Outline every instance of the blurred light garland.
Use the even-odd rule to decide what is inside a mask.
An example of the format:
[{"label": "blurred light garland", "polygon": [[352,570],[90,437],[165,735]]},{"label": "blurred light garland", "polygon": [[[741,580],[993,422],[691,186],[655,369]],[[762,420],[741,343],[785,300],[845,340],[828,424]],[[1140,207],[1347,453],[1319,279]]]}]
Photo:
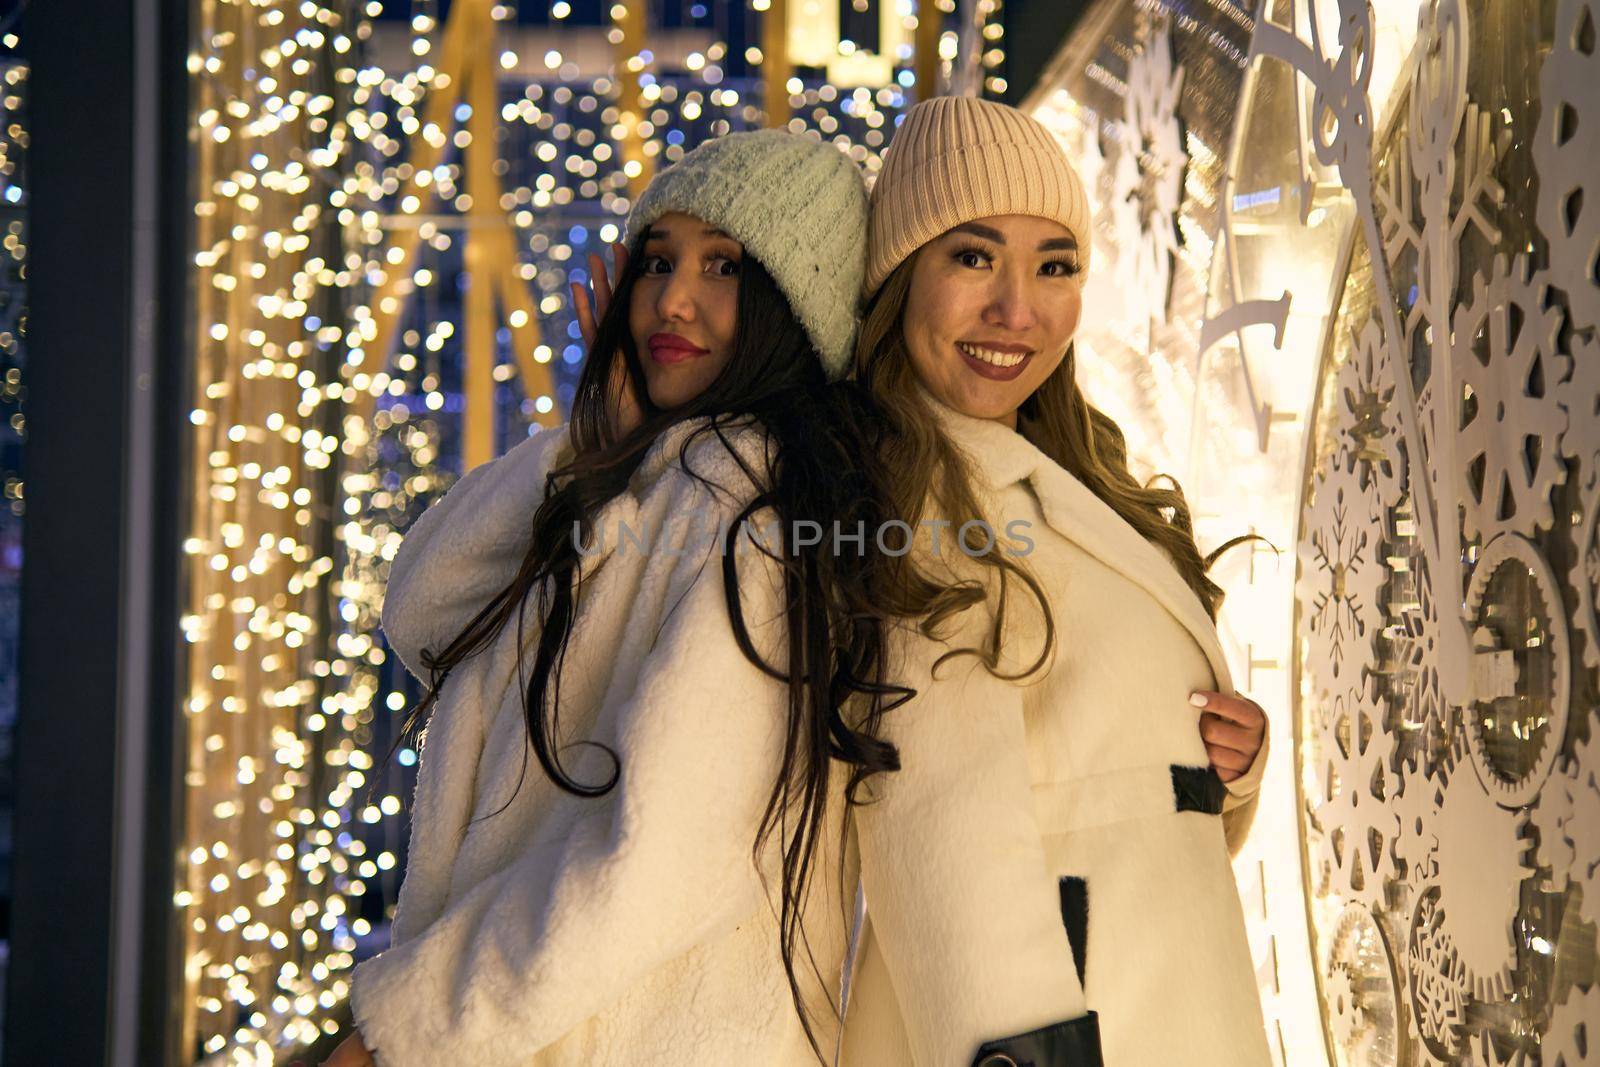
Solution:
[{"label": "blurred light garland", "polygon": [[342,65],[366,30],[323,6],[201,0],[196,9],[199,36],[191,56],[195,179],[196,357],[187,602],[181,625],[187,646],[185,809],[174,900],[184,919],[183,1054],[223,1054],[235,1062],[271,1061],[275,1047],[315,1040],[346,990],[343,976],[366,920],[350,916],[350,901],[363,893],[361,866],[393,866],[391,852],[369,860],[363,841],[351,833],[352,795],[373,763],[357,736],[375,694],[375,670],[386,657],[334,575],[343,556],[337,514],[360,510],[340,476],[359,443],[342,431],[348,389],[370,384],[345,380],[342,344],[361,329],[359,294],[366,285],[361,222],[342,211],[346,181],[358,177],[348,102],[352,68]]},{"label": "blurred light garland", "polygon": [[15,56],[19,42],[16,33],[4,33],[0,45],[0,143],[0,267],[0,399],[0,507],[15,521],[24,515],[24,484],[20,469],[20,450],[26,438],[26,422],[22,406],[24,398],[24,340],[27,322],[25,296],[27,269],[26,185],[23,168],[29,140],[25,102],[29,67]]},{"label": "blurred light garland", "polygon": [[[384,20],[381,1],[195,0],[196,39],[190,57],[196,219],[192,497],[183,637],[187,652],[184,844],[175,862],[175,901],[184,925],[183,1052],[218,1062],[264,1063],[333,1031],[359,944],[377,938],[404,865],[402,803],[417,754],[401,749],[397,767],[376,767],[416,689],[384,646],[378,626],[383,586],[403,529],[460,474],[467,417],[490,420],[495,452],[562,415],[584,355],[566,297],[568,281],[587,282],[586,254],[616,240],[641,179],[707,137],[768,124],[761,102],[771,27],[736,54],[703,26],[762,19],[770,0],[697,5],[686,27],[659,35],[626,20],[627,4],[603,8],[604,26],[575,27],[566,0],[549,4],[553,36],[516,24],[509,4],[488,6],[493,32],[473,36],[472,68],[495,70],[493,126],[471,120],[485,98],[449,84],[467,43],[427,0],[412,2],[407,22]],[[909,44],[891,55],[889,83],[834,86],[812,67],[789,72],[784,126],[833,142],[872,175],[914,82]],[[464,347],[470,286],[494,286],[504,318],[492,328],[491,405],[465,404]],[[485,195],[515,241],[494,279],[468,270],[468,234],[488,222]],[[998,0],[979,0],[972,28],[988,91],[1004,92]],[[493,193],[465,169],[474,137],[492,128]],[[939,77],[954,81],[957,33],[940,32]],[[915,38],[916,8],[909,0],[876,0],[902,21],[907,41]],[[651,48],[673,34],[691,42],[679,55]],[[482,10],[483,0],[456,0],[450,15]],[[954,3],[926,0],[945,21]],[[849,57],[857,44],[839,39],[831,47]],[[801,0],[788,0],[790,33]]]},{"label": "blurred light garland", "polygon": [[[25,416],[27,392],[24,382],[26,366],[28,248],[26,163],[28,146],[28,66],[19,56],[17,34],[0,31],[0,234],[0,378],[0,786],[8,789],[13,777],[13,731],[18,711],[17,651],[19,644],[22,538],[25,508],[24,459],[28,428]],[[0,892],[9,893],[9,886],[0,886]]]}]

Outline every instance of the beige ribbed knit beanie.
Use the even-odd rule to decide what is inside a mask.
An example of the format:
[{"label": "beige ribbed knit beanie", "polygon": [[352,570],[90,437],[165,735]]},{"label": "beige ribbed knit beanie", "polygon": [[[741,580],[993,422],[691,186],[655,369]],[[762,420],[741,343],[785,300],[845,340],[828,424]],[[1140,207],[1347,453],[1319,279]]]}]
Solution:
[{"label": "beige ribbed knit beanie", "polygon": [[767,269],[815,346],[830,380],[840,378],[848,368],[857,325],[856,310],[865,258],[867,195],[859,168],[839,148],[810,136],[773,129],[734,133],[701,143],[675,164],[655,176],[628,215],[624,242],[631,244],[640,232],[665,214],[676,211],[691,215],[728,233]]},{"label": "beige ribbed knit beanie", "polygon": [[999,103],[963,96],[941,96],[916,104],[907,113],[886,154],[884,165],[873,186],[864,292],[869,298],[898,265],[924,244],[959,224],[991,216],[1014,214],[1038,216],[1060,222],[1079,240],[1079,265],[1087,271],[1090,251],[1091,207],[1086,189],[1058,142],[1040,122],[1016,109]]}]

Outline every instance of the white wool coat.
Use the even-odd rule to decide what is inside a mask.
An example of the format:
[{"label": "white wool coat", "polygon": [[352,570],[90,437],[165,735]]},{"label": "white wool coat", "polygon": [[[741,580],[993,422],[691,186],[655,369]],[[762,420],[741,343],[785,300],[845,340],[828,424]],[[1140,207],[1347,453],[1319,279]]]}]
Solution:
[{"label": "white wool coat", "polygon": [[[408,863],[392,926],[392,947],[354,969],[351,996],[355,1023],[380,1067],[536,1065],[802,1065],[816,1062],[797,1019],[778,949],[776,870],[769,849],[759,870],[751,855],[757,826],[778,771],[786,712],[785,684],[755,669],[735,643],[727,613],[716,524],[730,522],[754,492],[714,435],[682,446],[698,419],[673,426],[655,442],[626,491],[603,508],[596,522],[602,546],[581,565],[585,576],[560,689],[562,737],[605,743],[620,755],[621,781],[605,798],[581,799],[557,791],[527,746],[515,656],[516,621],[485,651],[458,665],[444,686],[421,748]],[[567,427],[541,431],[500,458],[470,471],[414,524],[393,561],[381,623],[406,668],[422,678],[421,649],[441,650],[516,573],[549,469],[571,453]],[[838,878],[821,875],[806,920],[821,980],[806,981],[822,1048],[835,1048],[838,1024],[822,996],[836,996],[850,902],[839,899]],[[754,551],[740,553],[740,595],[755,644],[778,668],[784,667],[781,571]],[[590,747],[568,751],[567,768],[582,782],[604,781],[611,763]],[[818,871],[838,870],[838,816],[823,829]],[[763,458],[758,430],[732,430],[738,452],[754,465]],[[529,671],[540,626],[532,596],[524,630]],[[680,455],[728,493],[697,484],[678,466]],[[648,553],[618,535],[622,522],[654,548]],[[686,517],[703,520],[690,537]]]},{"label": "white wool coat", "polygon": [[[556,791],[527,750],[515,661],[515,626],[451,674],[422,743],[409,856],[387,950],[355,968],[351,994],[355,1023],[379,1065],[796,1065],[816,1063],[796,1019],[777,949],[775,901],[765,894],[749,849],[776,770],[786,698],[782,685],[752,667],[732,639],[715,555],[650,553],[617,541],[618,523],[681,546],[685,515],[729,521],[749,495],[721,444],[703,437],[686,453],[691,466],[731,490],[720,495],[689,479],[676,464],[693,422],[664,433],[625,492],[600,513],[601,551],[582,565],[586,576],[562,681],[562,736],[606,742],[620,753],[623,777],[607,798],[586,801]],[[1071,958],[1054,898],[1057,873],[1088,861],[1057,859],[1062,843],[1024,802],[1040,767],[1091,777],[1121,765],[1097,762],[1119,748],[1077,723],[1071,733],[1094,745],[1075,759],[1044,720],[1050,706],[1028,700],[1024,725],[1016,690],[973,679],[970,693],[919,675],[920,702],[899,710],[905,782],[858,830],[875,919],[856,925],[857,967],[842,1046],[851,1066],[968,1062],[977,1042],[1078,1013],[1083,1003],[1061,962]],[[422,649],[442,649],[516,572],[548,471],[571,452],[566,426],[542,432],[464,477],[413,525],[392,565],[382,622],[392,648],[423,679]],[[1178,816],[1199,873],[1134,841],[1119,872],[1116,834],[1098,840],[1090,908],[1097,921],[1111,908],[1100,883],[1131,886],[1128,908],[1201,882],[1212,902],[1185,919],[1217,930],[1189,930],[1171,946],[1224,944],[1234,955],[1193,967],[1208,982],[1237,957],[1238,902],[1221,891],[1214,816]],[[836,896],[837,820],[825,827],[806,929],[820,979],[801,969],[820,1045],[833,1053],[842,1038],[823,997],[838,997],[850,901]],[[749,552],[740,556],[744,610],[759,647],[781,665],[778,577]],[[1157,759],[1205,760],[1193,715],[1165,706]],[[1064,701],[1061,707],[1102,716],[1107,736],[1139,695]],[[1128,774],[1108,773],[1078,798],[1112,785],[1097,811],[1144,799]],[[1231,795],[1230,827],[1242,839],[1264,755]],[[1111,946],[1090,937],[1089,1005],[1109,985]],[[591,749],[570,752],[568,767],[582,781],[601,780],[611,765]],[[1179,658],[1187,685],[1213,680],[1191,647]],[[1180,627],[1142,601],[1141,612],[1181,650]],[[737,435],[745,461],[759,464],[758,434]],[[1171,578],[1152,596],[1158,606],[1182,603]],[[524,634],[530,666],[538,613],[530,611]],[[1152,863],[1171,884],[1136,885]],[[1008,469],[1027,451],[999,450],[991,458]],[[1103,1017],[1108,1037],[1127,1031],[1117,1016]],[[1153,951],[1163,925],[1129,951]],[[1185,619],[1203,639],[1197,604]],[[906,668],[926,672],[917,645]]]},{"label": "white wool coat", "polygon": [[[1230,854],[1248,828],[1266,755],[1264,747],[1250,771],[1225,788],[1210,770],[1190,692],[1232,687],[1213,624],[1166,556],[1017,431],[948,409],[924,391],[945,433],[971,458],[986,516],[1001,536],[1014,519],[1034,547],[1019,559],[1044,587],[1055,622],[1057,649],[1048,669],[1025,685],[996,678],[969,656],[930,670],[939,652],[979,644],[989,618],[976,610],[949,640],[902,639],[902,680],[920,695],[886,717],[886,736],[899,747],[903,769],[876,781],[876,801],[853,814],[868,921],[860,938],[844,1027],[844,1062],[852,1066],[968,1067],[979,1045],[1097,1011],[1107,1067],[1264,1067],[1271,1062]],[[1013,584],[1002,666],[1012,674],[1038,657],[1044,632],[1030,596]],[[944,558],[960,559],[946,530]]]}]

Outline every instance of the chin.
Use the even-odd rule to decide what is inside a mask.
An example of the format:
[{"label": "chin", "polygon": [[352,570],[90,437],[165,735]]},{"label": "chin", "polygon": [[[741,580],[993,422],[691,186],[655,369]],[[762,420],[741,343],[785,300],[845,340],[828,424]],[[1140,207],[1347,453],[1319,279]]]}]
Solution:
[{"label": "chin", "polygon": [[942,398],[947,405],[968,416],[987,419],[1000,419],[1016,411],[1037,387],[1037,383],[1031,383],[1020,380],[1009,382],[995,382],[963,370],[963,378],[956,383],[953,396]]},{"label": "chin", "polygon": [[678,407],[688,402],[704,390],[704,384],[686,380],[682,381],[663,380],[659,377],[647,382],[647,390],[652,405],[661,409],[669,409]]}]

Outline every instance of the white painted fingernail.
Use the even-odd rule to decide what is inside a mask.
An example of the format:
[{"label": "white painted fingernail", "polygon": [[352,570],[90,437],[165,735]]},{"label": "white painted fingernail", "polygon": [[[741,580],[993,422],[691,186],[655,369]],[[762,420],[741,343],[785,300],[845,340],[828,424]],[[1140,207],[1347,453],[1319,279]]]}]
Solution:
[{"label": "white painted fingernail", "polygon": [[1198,692],[1191,694],[1189,701],[1192,705],[1199,708],[1204,708],[1208,706],[1209,698],[1203,694]]}]

